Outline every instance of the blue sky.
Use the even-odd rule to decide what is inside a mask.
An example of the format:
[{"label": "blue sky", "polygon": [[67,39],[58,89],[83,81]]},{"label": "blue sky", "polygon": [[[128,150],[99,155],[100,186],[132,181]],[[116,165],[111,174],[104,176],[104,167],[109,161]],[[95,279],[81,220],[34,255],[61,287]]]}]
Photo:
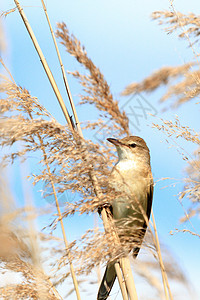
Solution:
[{"label": "blue sky", "polygon": [[[121,106],[129,99],[119,96],[125,86],[134,81],[139,81],[161,67],[170,65],[174,66],[189,61],[192,57],[192,52],[188,47],[187,42],[179,40],[175,34],[169,36],[163,31],[163,27],[157,25],[156,21],[151,20],[150,15],[154,11],[170,9],[169,1],[148,0],[138,1],[134,0],[116,1],[97,0],[75,1],[54,1],[48,0],[46,3],[50,19],[55,30],[57,22],[66,22],[71,33],[74,33],[86,48],[88,55],[101,70],[111,87],[111,90]],[[11,70],[16,82],[29,90],[33,96],[37,97],[59,122],[64,123],[64,119],[41,65],[37,55],[19,15],[17,11],[5,17],[3,23],[7,40],[7,51],[3,53],[3,57]],[[156,122],[159,117],[172,120],[177,113],[182,123],[199,131],[199,110],[196,104],[191,102],[175,110],[162,111],[163,105],[159,105],[159,100],[164,90],[160,90],[152,95],[146,94],[141,95],[158,111],[156,118],[148,116],[146,120],[140,119],[139,130],[132,127],[133,134],[142,136],[146,140],[151,152],[152,169],[156,181],[164,177],[175,178],[174,182],[179,182],[183,175],[185,164],[175,148],[165,143],[165,136],[156,130],[151,128],[151,123]],[[153,208],[161,240],[173,252],[185,271],[189,278],[198,289],[198,256],[199,240],[187,234],[177,234],[172,236],[168,233],[176,228],[182,228],[179,223],[179,218],[183,215],[183,211],[177,199],[177,193],[182,189],[183,183],[164,189],[162,188],[174,181],[167,183],[162,181],[156,184]],[[24,9],[47,60],[54,73],[60,89],[63,95],[65,95],[57,60],[40,1],[36,0],[32,1],[25,0],[20,2]],[[69,241],[81,234],[79,230],[81,221],[83,229],[87,229],[93,222],[93,216],[89,217],[73,218],[65,223],[74,229],[70,234]],[[200,11],[199,1],[195,0],[187,1],[176,0],[174,4],[177,10],[185,13],[192,12],[198,15]],[[62,46],[59,46],[64,64],[66,70],[73,71],[80,68],[74,59],[65,52]],[[80,88],[73,78],[69,76],[69,84],[76,103],[80,92]],[[88,112],[88,108],[77,106],[80,121],[86,120],[91,116]],[[1,0],[1,9],[5,11],[14,7],[14,1],[8,0]],[[187,144],[187,151],[191,152],[195,149],[193,145]],[[39,194],[35,193],[36,203],[40,203]],[[92,118],[97,118],[96,110],[92,111]]]}]

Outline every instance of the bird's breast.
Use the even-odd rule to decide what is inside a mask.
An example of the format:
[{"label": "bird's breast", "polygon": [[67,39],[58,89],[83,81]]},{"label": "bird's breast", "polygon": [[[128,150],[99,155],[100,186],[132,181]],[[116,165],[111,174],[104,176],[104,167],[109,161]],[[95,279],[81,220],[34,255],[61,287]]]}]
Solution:
[{"label": "bird's breast", "polygon": [[113,215],[115,219],[119,219],[124,218],[131,215],[137,215],[137,216],[141,215],[141,210],[140,205],[146,212],[147,204],[147,191],[149,187],[149,169],[145,166],[136,161],[134,162],[129,160],[124,161],[120,161],[114,168],[110,176],[110,184],[113,189],[119,194],[114,199],[112,204],[113,210]]}]

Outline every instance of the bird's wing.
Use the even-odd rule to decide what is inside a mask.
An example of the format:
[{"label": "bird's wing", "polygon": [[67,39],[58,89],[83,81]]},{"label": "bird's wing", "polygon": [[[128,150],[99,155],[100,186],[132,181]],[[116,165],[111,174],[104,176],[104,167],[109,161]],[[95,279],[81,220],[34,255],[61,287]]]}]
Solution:
[{"label": "bird's wing", "polygon": [[[151,212],[152,203],[153,197],[153,193],[154,185],[152,176],[150,173],[150,182],[147,191],[147,202],[146,215],[148,219],[149,220]],[[143,227],[140,232],[140,234],[141,244],[146,231],[147,225],[147,223],[144,219]],[[140,250],[140,247],[135,247],[133,250],[133,256],[136,258]]]},{"label": "bird's wing", "polygon": [[149,189],[148,187],[147,196],[147,209],[146,214],[149,220],[150,217],[152,204],[153,196],[153,192],[154,186],[153,179],[151,176],[150,180]]}]

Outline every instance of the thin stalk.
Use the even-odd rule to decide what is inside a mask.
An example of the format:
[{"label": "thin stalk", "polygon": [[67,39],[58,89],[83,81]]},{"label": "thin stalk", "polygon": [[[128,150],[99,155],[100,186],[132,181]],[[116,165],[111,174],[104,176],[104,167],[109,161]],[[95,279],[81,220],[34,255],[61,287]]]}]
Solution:
[{"label": "thin stalk", "polygon": [[6,66],[2,58],[0,56],[0,62],[5,69],[6,71],[10,77],[13,83],[15,83],[14,79],[11,73],[7,67]]},{"label": "thin stalk", "polygon": [[[169,285],[167,275],[162,258],[160,246],[157,230],[154,216],[153,209],[151,213],[153,224],[155,234],[155,238],[156,242],[155,245],[157,250],[159,261],[160,266],[161,270],[163,283],[165,292],[166,299],[168,300],[170,298],[172,300],[173,300],[173,298]],[[168,294],[169,292],[169,296]]]},{"label": "thin stalk", "polygon": [[50,279],[47,279],[53,291],[55,296],[60,300],[64,300],[63,299],[56,289],[54,285],[52,283]]},{"label": "thin stalk", "polygon": [[130,261],[128,257],[125,257],[121,259],[121,263],[123,276],[125,280],[126,285],[128,289],[130,300],[138,300],[137,294],[134,281],[133,275],[131,269]]},{"label": "thin stalk", "polygon": [[[53,181],[52,176],[48,162],[47,157],[44,146],[43,147],[43,142],[40,136],[38,134],[38,137],[40,141],[45,163],[47,167],[48,173],[48,174],[50,177],[51,184],[53,191],[54,196],[56,203],[57,210],[58,212],[59,220],[61,227],[63,237],[66,249],[68,248],[68,242],[66,236],[65,230],[59,204],[56,192],[55,186]],[[80,300],[81,299],[78,287],[78,283],[76,277],[73,266],[70,253],[71,252],[67,251],[67,256],[69,261],[70,267],[70,271],[72,278],[76,294],[78,300]]]},{"label": "thin stalk", "polygon": [[56,50],[62,73],[63,79],[67,93],[70,103],[74,117],[77,130],[80,136],[83,137],[82,131],[80,125],[80,124],[77,113],[75,107],[72,97],[68,82],[65,71],[63,63],[61,57],[56,40],[52,27],[50,21],[45,4],[43,0],[41,0],[43,7],[47,20],[50,30],[53,40]]},{"label": "thin stalk", "polygon": [[[40,286],[40,288],[38,288],[38,300],[43,300],[41,299],[47,300],[48,296],[47,296],[49,292],[47,287],[43,282],[43,277],[44,275],[43,270],[41,267],[39,253],[39,246],[37,242],[37,235],[34,224],[33,218],[35,218],[35,215],[30,215],[30,214],[27,208],[29,207],[33,208],[32,201],[33,203],[32,196],[32,195],[29,190],[25,187],[24,180],[22,180],[25,176],[24,172],[25,168],[27,171],[27,165],[24,169],[20,163],[20,173],[21,177],[22,185],[22,190],[23,194],[25,211],[26,215],[26,219],[28,227],[28,233],[30,246],[32,262],[33,262],[33,271],[35,275],[35,278],[36,286]],[[42,274],[43,272],[43,276],[41,276]]]},{"label": "thin stalk", "polygon": [[[100,285],[101,281],[101,276],[100,265],[97,265],[96,267],[97,279],[98,285]],[[97,214],[94,214],[94,228],[97,229],[98,227],[98,218]]]},{"label": "thin stalk", "polygon": [[61,95],[54,78],[50,69],[45,58],[39,45],[32,29],[24,12],[20,5],[18,0],[14,0],[15,3],[23,21],[31,39],[36,50],[40,58],[40,60],[42,64],[50,83],[53,89],[65,117],[66,118],[71,130],[73,131],[73,125],[70,118],[69,114],[63,100]]},{"label": "thin stalk", "polygon": [[120,264],[119,263],[115,263],[115,265],[114,265],[118,280],[122,295],[122,296],[124,300],[128,300],[128,296],[126,288],[126,285],[124,279],[123,279],[120,267]]}]

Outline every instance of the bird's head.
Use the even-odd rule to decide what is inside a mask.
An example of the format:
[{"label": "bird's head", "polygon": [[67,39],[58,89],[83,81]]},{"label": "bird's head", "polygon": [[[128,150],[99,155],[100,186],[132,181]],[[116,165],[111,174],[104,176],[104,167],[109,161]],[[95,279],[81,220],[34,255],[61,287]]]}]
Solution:
[{"label": "bird's head", "polygon": [[146,144],[144,140],[140,137],[136,136],[127,136],[126,138],[120,139],[108,138],[107,140],[116,146],[116,147],[118,154],[119,160],[126,159],[134,160],[139,159],[140,161],[140,159],[148,163],[150,163],[150,158],[149,149]]}]

